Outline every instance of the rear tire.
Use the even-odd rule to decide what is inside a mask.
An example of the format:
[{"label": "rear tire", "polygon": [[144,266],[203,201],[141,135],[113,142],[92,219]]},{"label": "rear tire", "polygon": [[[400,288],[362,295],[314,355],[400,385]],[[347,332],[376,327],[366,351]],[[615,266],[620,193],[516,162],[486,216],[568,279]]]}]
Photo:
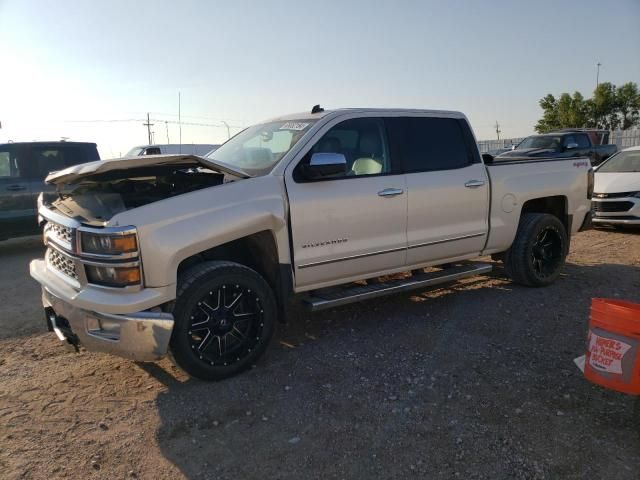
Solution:
[{"label": "rear tire", "polygon": [[515,239],[511,247],[504,255],[505,273],[516,283],[533,287],[540,287],[549,285],[557,279],[565,262],[569,244],[567,232],[561,221],[553,215],[540,213],[526,213],[521,217]]},{"label": "rear tire", "polygon": [[173,307],[175,324],[170,343],[171,354],[178,366],[191,376],[204,380],[219,380],[233,376],[252,366],[265,351],[274,332],[277,315],[276,302],[273,292],[265,280],[255,271],[240,264],[224,261],[212,261],[199,264],[189,269],[179,277],[177,297]]}]

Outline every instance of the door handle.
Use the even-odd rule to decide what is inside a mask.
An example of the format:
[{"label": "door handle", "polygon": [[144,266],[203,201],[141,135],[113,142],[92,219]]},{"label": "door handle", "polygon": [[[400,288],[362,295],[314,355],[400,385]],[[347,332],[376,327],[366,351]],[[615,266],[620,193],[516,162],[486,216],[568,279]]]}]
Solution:
[{"label": "door handle", "polygon": [[26,186],[20,185],[10,185],[6,187],[6,190],[11,191],[19,191],[26,190]]},{"label": "door handle", "polygon": [[477,188],[482,186],[486,183],[484,181],[480,180],[470,180],[465,183],[465,187],[470,188]]},{"label": "door handle", "polygon": [[394,188],[387,188],[378,192],[378,196],[385,197],[391,197],[403,194],[404,193],[402,189]]}]

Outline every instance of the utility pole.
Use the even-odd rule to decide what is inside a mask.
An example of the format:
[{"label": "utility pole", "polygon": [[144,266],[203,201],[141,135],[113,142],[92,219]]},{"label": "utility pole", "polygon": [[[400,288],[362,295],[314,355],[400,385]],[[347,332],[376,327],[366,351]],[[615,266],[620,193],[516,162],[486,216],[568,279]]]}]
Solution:
[{"label": "utility pole", "polygon": [[227,131],[228,139],[230,139],[230,128],[227,122],[223,120],[223,121],[220,122],[226,127]]},{"label": "utility pole", "polygon": [[154,125],[155,124],[150,123],[150,120],[149,113],[147,113],[147,122],[142,124],[147,127],[148,133],[148,144],[151,145],[152,143],[152,136],[150,127]]},{"label": "utility pole", "polygon": [[179,153],[181,153],[182,138],[181,131],[181,92],[178,92],[178,109],[179,137],[179,145],[180,145],[179,149]]},{"label": "utility pole", "polygon": [[500,132],[501,134],[500,126],[497,120],[496,121],[495,125],[495,130],[497,135],[497,139],[499,142],[500,138]]},{"label": "utility pole", "polygon": [[597,68],[596,85],[596,89],[598,88],[599,84],[599,71],[602,64],[599,62],[596,64]]},{"label": "utility pole", "polygon": [[169,135],[168,125],[168,121],[165,121],[166,132],[167,140],[167,144],[170,144]]}]

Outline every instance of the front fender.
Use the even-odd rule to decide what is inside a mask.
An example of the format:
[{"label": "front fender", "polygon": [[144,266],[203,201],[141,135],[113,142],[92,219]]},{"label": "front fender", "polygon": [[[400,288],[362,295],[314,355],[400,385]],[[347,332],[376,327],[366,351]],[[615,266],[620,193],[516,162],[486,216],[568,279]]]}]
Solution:
[{"label": "front fender", "polygon": [[146,287],[163,286],[176,283],[178,266],[186,258],[225,243],[262,231],[271,231],[276,241],[279,263],[290,264],[285,196],[281,178],[273,176],[264,176],[229,183],[170,198],[119,214],[112,219],[110,224],[137,226]]}]

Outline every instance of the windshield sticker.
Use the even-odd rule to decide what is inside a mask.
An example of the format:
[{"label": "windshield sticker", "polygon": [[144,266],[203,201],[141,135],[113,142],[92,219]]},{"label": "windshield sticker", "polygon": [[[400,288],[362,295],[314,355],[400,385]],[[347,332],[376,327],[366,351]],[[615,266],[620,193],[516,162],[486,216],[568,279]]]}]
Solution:
[{"label": "windshield sticker", "polygon": [[305,129],[310,123],[291,122],[287,122],[282,127],[281,125],[280,130],[290,130],[301,131]]}]

